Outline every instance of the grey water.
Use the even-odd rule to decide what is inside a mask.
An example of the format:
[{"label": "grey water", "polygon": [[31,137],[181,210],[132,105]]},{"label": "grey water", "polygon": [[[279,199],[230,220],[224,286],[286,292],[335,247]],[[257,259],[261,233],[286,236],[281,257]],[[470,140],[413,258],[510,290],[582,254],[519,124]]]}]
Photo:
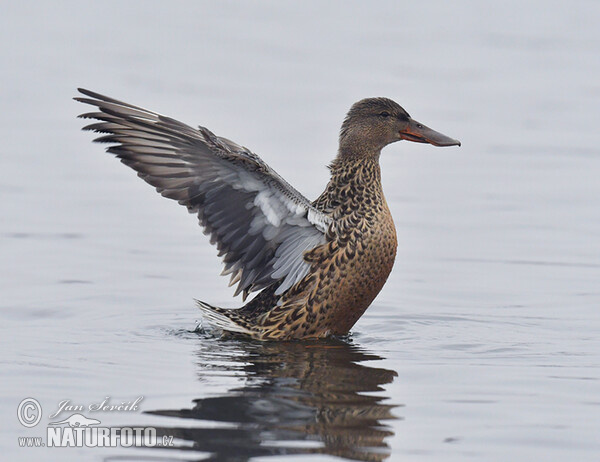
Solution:
[{"label": "grey water", "polygon": [[[1,446],[4,460],[245,460],[592,461],[600,458],[600,284],[600,3],[593,1],[490,1],[416,2],[4,2],[0,19],[0,213],[0,409],[2,416]],[[280,344],[223,339],[200,328],[194,297],[221,306],[237,306],[213,247],[184,208],[164,199],[91,140],[76,116],[86,109],[72,100],[78,86],[88,88],[211,130],[252,149],[308,198],[315,198],[325,186],[342,118],[352,103],[367,96],[387,96],[399,102],[417,120],[463,142],[460,149],[401,142],[387,147],[381,157],[384,190],[399,233],[398,259],[386,286],[346,339]],[[19,447],[19,437],[45,437],[49,423],[74,414],[67,409],[51,418],[65,401],[109,427],[147,426],[174,440],[169,448]],[[35,398],[42,407],[40,423],[29,429],[18,420],[17,408],[24,398]],[[138,410],[89,412],[90,404],[132,402],[142,396]]]}]

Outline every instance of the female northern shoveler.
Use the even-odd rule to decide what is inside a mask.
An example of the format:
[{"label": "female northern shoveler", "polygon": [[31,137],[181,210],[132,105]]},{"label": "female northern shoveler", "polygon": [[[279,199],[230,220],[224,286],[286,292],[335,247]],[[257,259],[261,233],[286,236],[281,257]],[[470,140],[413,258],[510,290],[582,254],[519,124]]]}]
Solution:
[{"label": "female northern shoveler", "polygon": [[250,292],[260,291],[254,299],[239,309],[225,309],[198,302],[199,307],[210,322],[226,331],[245,334],[260,340],[312,338],[346,334],[360,317],[384,285],[394,263],[397,241],[393,221],[382,191],[379,161],[380,151],[388,144],[402,140],[433,144],[437,146],[453,146],[461,143],[414,121],[401,106],[388,98],[368,98],[354,104],[342,124],[338,154],[330,166],[331,178],[327,187],[318,199],[311,203],[251,151],[202,127],[196,129],[168,117],[80,88],[85,96],[74,99],[97,107],[99,112],[86,113],[79,117],[100,120],[83,128],[106,134],[95,140],[114,144],[106,150],[114,154],[165,197],[174,199],[198,216],[201,225],[217,247],[225,265],[223,275],[231,274],[231,285],[238,283],[235,295],[242,293],[244,301]]}]

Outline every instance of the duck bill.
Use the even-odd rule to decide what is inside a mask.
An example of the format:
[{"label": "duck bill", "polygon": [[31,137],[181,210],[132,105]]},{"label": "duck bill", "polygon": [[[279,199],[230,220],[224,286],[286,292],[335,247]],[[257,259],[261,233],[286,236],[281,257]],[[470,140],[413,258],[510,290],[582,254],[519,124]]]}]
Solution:
[{"label": "duck bill", "polygon": [[412,119],[409,119],[408,126],[400,134],[402,139],[415,142],[424,143],[428,143],[433,145],[442,147],[447,146],[461,146],[460,141],[451,138],[428,127]]}]

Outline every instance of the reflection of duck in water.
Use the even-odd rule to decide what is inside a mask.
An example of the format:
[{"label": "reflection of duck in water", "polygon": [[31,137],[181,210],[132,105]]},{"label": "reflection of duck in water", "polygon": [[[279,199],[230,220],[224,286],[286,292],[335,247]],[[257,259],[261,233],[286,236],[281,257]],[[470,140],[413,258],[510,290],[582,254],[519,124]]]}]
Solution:
[{"label": "reflection of duck in water", "polygon": [[198,216],[201,224],[224,258],[224,274],[231,274],[231,282],[245,298],[252,291],[262,291],[256,298],[238,310],[227,310],[200,302],[199,306],[208,320],[224,330],[245,334],[257,339],[283,339],[320,338],[348,333],[382,288],[392,268],[396,253],[397,241],[393,221],[383,194],[379,161],[381,150],[390,143],[405,140],[442,146],[452,146],[460,143],[417,122],[398,104],[386,98],[371,98],[360,101],[352,106],[341,128],[338,155],[331,164],[331,180],[317,201],[310,202],[247,148],[215,135],[205,128],[196,129],[168,117],[85,90],[79,90],[88,97],[76,100],[98,107],[98,111],[81,116],[101,121],[85,127],[105,135],[96,140],[114,144],[107,149],[166,197],[176,200]]},{"label": "reflection of duck in water", "polygon": [[247,382],[246,386],[230,390],[221,396],[198,399],[193,407],[189,409],[151,411],[152,414],[204,421],[230,423],[235,427],[215,428],[190,428],[186,426],[157,428],[158,435],[172,435],[194,445],[178,448],[212,453],[213,457],[207,460],[248,460],[252,457],[299,454],[328,454],[353,460],[380,461],[389,457],[389,448],[384,439],[394,433],[383,421],[396,418],[390,413],[394,405],[382,403],[388,396],[363,394],[379,391],[397,375],[395,371],[361,365],[361,361],[382,359],[351,344],[336,340],[311,343],[290,343],[206,342],[201,347],[199,358],[200,376],[210,371],[221,370],[237,375],[243,371]]}]

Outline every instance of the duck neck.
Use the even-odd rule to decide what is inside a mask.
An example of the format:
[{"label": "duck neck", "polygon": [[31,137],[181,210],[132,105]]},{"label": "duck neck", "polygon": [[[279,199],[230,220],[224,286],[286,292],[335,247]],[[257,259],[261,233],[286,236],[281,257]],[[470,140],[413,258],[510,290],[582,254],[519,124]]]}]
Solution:
[{"label": "duck neck", "polygon": [[343,187],[347,185],[362,185],[361,189],[369,189],[372,187],[381,188],[381,175],[379,161],[379,157],[380,151],[372,152],[368,154],[352,151],[343,151],[341,148],[338,155],[330,165],[331,175],[331,181],[336,183],[337,187]]},{"label": "duck neck", "polygon": [[356,213],[363,214],[365,210],[381,204],[385,202],[381,184],[381,175],[378,157],[338,157],[330,164],[331,178],[327,187],[323,194],[315,201],[314,205],[321,210],[327,211],[335,216],[341,216],[349,214],[353,209]]}]

